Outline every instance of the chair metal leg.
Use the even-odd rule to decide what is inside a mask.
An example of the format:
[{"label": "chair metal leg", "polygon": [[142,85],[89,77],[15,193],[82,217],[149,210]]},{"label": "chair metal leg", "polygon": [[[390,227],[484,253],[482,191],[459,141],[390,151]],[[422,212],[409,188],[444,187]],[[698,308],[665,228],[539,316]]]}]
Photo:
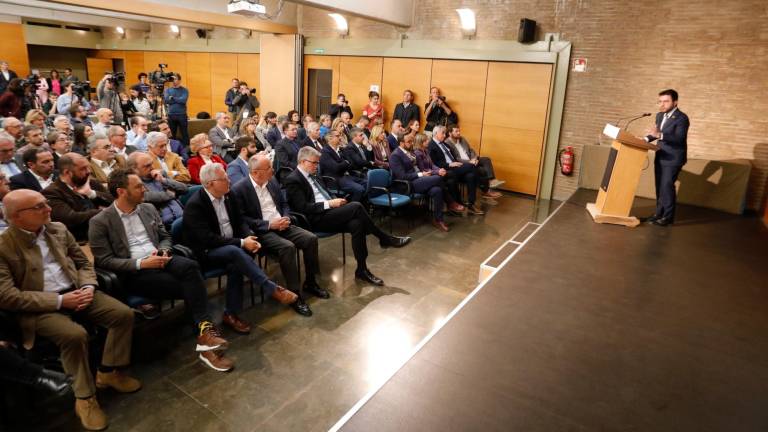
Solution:
[{"label": "chair metal leg", "polygon": [[251,305],[252,307],[255,306],[255,299],[254,290],[255,288],[252,280],[249,280],[250,288]]},{"label": "chair metal leg", "polygon": [[220,275],[217,279],[218,288],[218,292],[221,292],[222,290],[222,278]]},{"label": "chair metal leg", "polygon": [[346,233],[342,232],[342,250],[343,264],[346,264],[346,247],[345,234]]}]

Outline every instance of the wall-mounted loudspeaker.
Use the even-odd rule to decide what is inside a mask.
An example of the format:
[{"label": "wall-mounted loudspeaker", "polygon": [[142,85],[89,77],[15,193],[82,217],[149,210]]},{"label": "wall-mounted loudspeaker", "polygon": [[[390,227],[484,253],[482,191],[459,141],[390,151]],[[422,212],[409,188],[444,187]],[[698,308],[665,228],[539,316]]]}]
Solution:
[{"label": "wall-mounted loudspeaker", "polygon": [[203,39],[207,37],[207,31],[204,29],[196,29],[196,33],[198,37],[198,38]]},{"label": "wall-mounted loudspeaker", "polygon": [[518,42],[525,43],[530,43],[535,41],[536,21],[530,19],[524,18],[520,20],[518,38]]}]

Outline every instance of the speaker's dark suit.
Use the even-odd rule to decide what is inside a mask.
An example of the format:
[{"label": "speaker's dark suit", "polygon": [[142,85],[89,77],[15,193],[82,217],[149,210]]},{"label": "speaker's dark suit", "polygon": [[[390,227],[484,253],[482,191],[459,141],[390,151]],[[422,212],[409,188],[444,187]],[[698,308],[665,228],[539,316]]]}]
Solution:
[{"label": "speaker's dark suit", "polygon": [[[250,177],[246,177],[232,187],[231,194],[240,210],[243,221],[258,237],[263,249],[266,253],[277,257],[283,274],[286,279],[288,289],[297,293],[301,293],[300,275],[297,271],[296,250],[303,250],[304,261],[308,281],[314,281],[314,277],[318,272],[318,239],[314,234],[293,224],[283,231],[269,230],[270,220],[263,220],[262,205]],[[290,216],[289,207],[276,180],[272,177],[266,185],[267,190],[278,213],[283,217]]]},{"label": "speaker's dark suit", "polygon": [[[655,215],[659,218],[663,218],[673,221],[675,213],[676,197],[675,183],[682,167],[687,161],[687,135],[690,124],[688,116],[678,109],[676,109],[668,115],[667,121],[663,121],[665,114],[660,112],[656,116],[655,124],[662,134],[658,142],[659,150],[656,151],[654,162],[655,180],[657,203]],[[656,140],[653,136],[647,136],[649,142]]]},{"label": "speaker's dark suit", "polygon": [[467,163],[462,163],[462,165],[457,167],[450,167],[449,163],[459,161],[451,152],[450,147],[445,143],[437,143],[434,139],[429,142],[428,151],[429,155],[434,164],[440,168],[445,169],[448,173],[444,178],[452,196],[460,200],[461,195],[458,190],[457,182],[461,181],[467,184],[467,198],[470,205],[474,204],[476,200],[477,178],[475,165]]},{"label": "speaker's dark suit", "polygon": [[275,159],[277,162],[279,168],[288,167],[292,169],[296,169],[298,152],[301,146],[300,142],[297,140],[291,140],[287,138],[283,138],[275,144]]},{"label": "speaker's dark suit", "polygon": [[[324,202],[316,202],[314,190],[301,171],[297,169],[287,176],[283,183],[286,189],[289,205],[293,210],[305,214],[313,230],[321,232],[351,232],[353,250],[358,266],[358,270],[366,269],[366,261],[368,253],[366,242],[366,234],[373,234],[381,241],[387,241],[390,237],[382,232],[373,222],[364,207],[359,202],[351,202],[340,207],[325,209]],[[321,178],[316,179],[322,188],[326,188]]]},{"label": "speaker's dark suit", "polygon": [[28,170],[10,177],[10,190],[24,189],[28,189],[40,192],[42,191],[42,189],[39,182],[29,170]]},{"label": "speaker's dark suit", "polygon": [[364,149],[350,141],[342,150],[342,154],[345,159],[349,161],[351,165],[351,169],[356,170],[363,171],[374,168],[372,153],[368,157],[368,152]]},{"label": "speaker's dark suit", "polygon": [[352,166],[350,162],[344,158],[326,143],[322,150],[320,160],[320,172],[325,176],[333,177],[341,190],[350,195],[349,200],[358,202],[361,201],[366,189],[366,180],[349,174],[348,171]]}]

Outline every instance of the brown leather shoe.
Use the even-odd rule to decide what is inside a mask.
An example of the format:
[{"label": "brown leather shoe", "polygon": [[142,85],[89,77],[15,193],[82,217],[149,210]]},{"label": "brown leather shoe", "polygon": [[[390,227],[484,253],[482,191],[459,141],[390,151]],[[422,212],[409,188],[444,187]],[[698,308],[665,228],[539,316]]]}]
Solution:
[{"label": "brown leather shoe", "polygon": [[234,362],[224,357],[224,354],[219,351],[213,350],[211,351],[204,351],[199,354],[199,359],[205,364],[214,370],[222,372],[226,372],[230,370],[234,367]]},{"label": "brown leather shoe", "polygon": [[486,213],[485,212],[481,210],[474,204],[471,205],[467,207],[468,213],[476,215],[483,215]]},{"label": "brown leather shoe", "polygon": [[204,321],[199,324],[200,329],[200,333],[197,339],[196,351],[201,352],[219,349],[227,349],[228,343],[221,335],[218,329],[210,321]]},{"label": "brown leather shoe", "polygon": [[76,399],[76,403],[75,408],[76,414],[80,419],[83,427],[87,430],[98,431],[106,429],[108,425],[107,417],[103,410],[100,407],[94,395],[87,399]]},{"label": "brown leather shoe", "polygon": [[120,393],[132,393],[137,391],[142,387],[141,382],[136,379],[129,376],[123,372],[115,369],[114,371],[106,373],[105,372],[97,371],[96,380],[96,387],[100,389],[105,389],[110,387]]},{"label": "brown leather shoe", "polygon": [[272,298],[276,300],[282,304],[287,305],[291,304],[297,301],[298,297],[297,295],[284,287],[278,286],[272,295]]},{"label": "brown leather shoe", "polygon": [[466,208],[462,205],[456,202],[452,202],[448,207],[449,211],[458,212],[463,212],[465,209]]},{"label": "brown leather shoe", "polygon": [[443,232],[448,232],[451,230],[450,229],[444,221],[434,220],[433,219],[432,224],[432,225],[439,230]]},{"label": "brown leather shoe", "polygon": [[228,326],[236,332],[242,334],[248,334],[251,332],[251,328],[250,324],[246,321],[238,317],[237,315],[228,313],[223,313],[222,323]]}]

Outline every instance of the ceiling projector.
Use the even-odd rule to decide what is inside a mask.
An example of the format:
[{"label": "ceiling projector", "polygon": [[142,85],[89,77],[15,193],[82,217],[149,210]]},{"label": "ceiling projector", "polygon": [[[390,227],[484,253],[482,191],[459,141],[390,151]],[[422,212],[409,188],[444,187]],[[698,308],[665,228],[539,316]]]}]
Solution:
[{"label": "ceiling projector", "polygon": [[250,0],[234,0],[229,3],[227,7],[228,13],[236,14],[249,17],[253,16],[262,15],[266,15],[266,8],[262,5],[257,2]]}]

